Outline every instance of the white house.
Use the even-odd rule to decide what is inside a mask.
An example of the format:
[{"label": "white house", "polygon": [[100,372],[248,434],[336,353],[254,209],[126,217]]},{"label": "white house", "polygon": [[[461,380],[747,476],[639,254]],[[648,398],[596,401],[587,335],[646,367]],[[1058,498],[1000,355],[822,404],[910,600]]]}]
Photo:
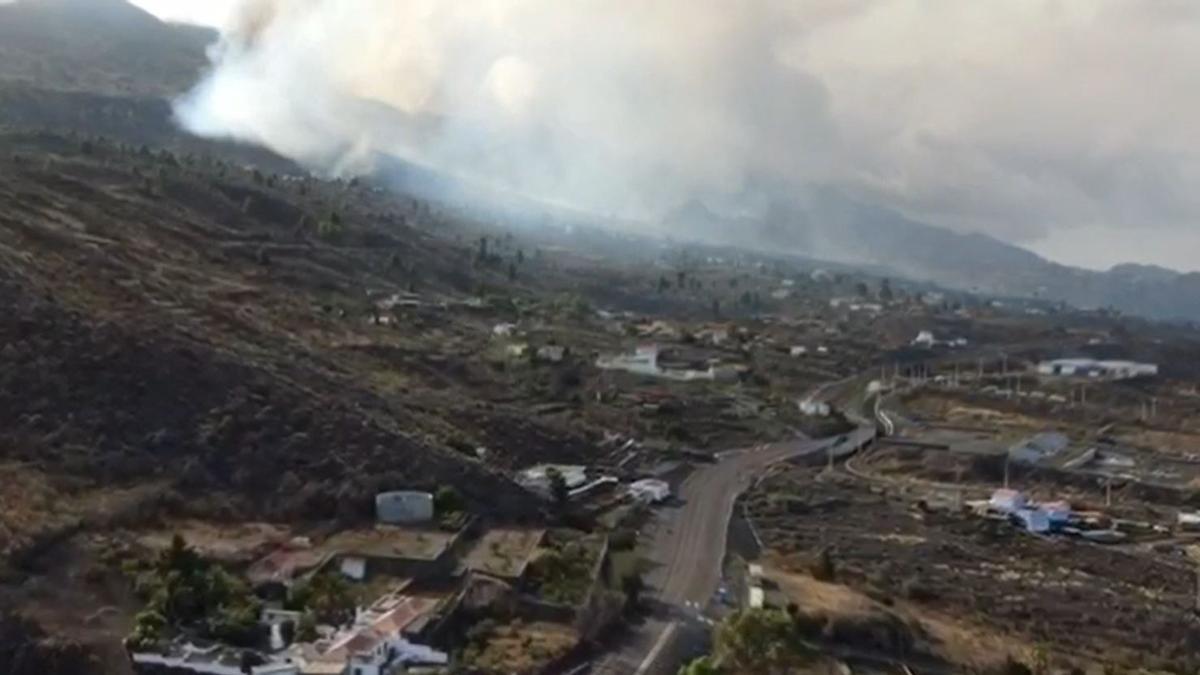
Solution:
[{"label": "white house", "polygon": [[313,643],[296,645],[289,652],[292,660],[300,664],[299,674],[306,675],[336,673],[350,675],[386,675],[402,665],[420,665],[443,666],[449,663],[448,654],[414,642],[411,638],[411,630],[437,607],[437,600],[400,595],[387,595],[368,608],[359,610],[353,625],[336,633],[332,638]]},{"label": "white house", "polygon": [[608,370],[622,370],[636,374],[656,376],[661,372],[658,362],[659,348],[655,345],[645,345],[637,348],[633,355],[600,356],[595,364],[598,368]]},{"label": "white house", "polygon": [[988,503],[989,507],[994,510],[1003,513],[1012,513],[1018,510],[1026,508],[1028,502],[1024,494],[1018,491],[1009,489],[999,489],[994,492]]},{"label": "white house", "polygon": [[654,479],[644,479],[632,483],[629,487],[629,492],[634,499],[650,503],[660,503],[671,497],[671,490],[669,485],[665,481]]},{"label": "white house", "polygon": [[802,357],[808,354],[808,350],[806,346],[793,346],[790,350],[790,355],[793,357]]},{"label": "white house", "polygon": [[932,348],[936,343],[935,337],[932,331],[923,330],[918,333],[917,337],[913,339],[912,344],[914,346],[928,348]]},{"label": "white house", "polygon": [[587,483],[586,467],[573,465],[539,464],[521,471],[516,478],[516,482],[527,489],[547,497],[552,496],[551,477],[553,471],[557,471],[570,491],[576,489]]},{"label": "white house", "polygon": [[807,416],[828,417],[832,412],[831,407],[828,403],[816,400],[810,398],[806,398],[799,402],[799,408],[801,413]]}]

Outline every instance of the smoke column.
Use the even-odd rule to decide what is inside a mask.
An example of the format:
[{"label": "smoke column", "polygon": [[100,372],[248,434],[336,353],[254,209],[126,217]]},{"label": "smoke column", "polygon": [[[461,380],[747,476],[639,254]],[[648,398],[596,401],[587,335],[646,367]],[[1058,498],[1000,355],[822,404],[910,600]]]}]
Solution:
[{"label": "smoke column", "polygon": [[[793,2],[766,0],[453,0],[246,0],[240,3],[211,53],[213,68],[203,82],[176,104],[177,116],[192,133],[259,143],[315,167],[337,173],[365,172],[382,152],[453,175],[582,208],[631,216],[654,216],[692,197],[740,199],[761,184],[820,179],[834,170],[836,136],[823,87],[800,68],[794,55],[806,31]],[[806,18],[821,14],[807,4]]]}]

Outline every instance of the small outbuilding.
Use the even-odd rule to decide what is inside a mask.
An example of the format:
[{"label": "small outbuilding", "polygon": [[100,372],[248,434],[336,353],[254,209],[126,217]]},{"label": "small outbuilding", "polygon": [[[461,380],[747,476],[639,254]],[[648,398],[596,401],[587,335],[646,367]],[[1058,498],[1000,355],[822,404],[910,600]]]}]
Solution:
[{"label": "small outbuilding", "polygon": [[1010,514],[1027,507],[1028,501],[1024,494],[1018,491],[1009,489],[995,490],[987,505],[993,510],[1001,513]]},{"label": "small outbuilding", "polygon": [[646,479],[635,482],[629,486],[629,493],[637,500],[652,503],[660,503],[671,497],[671,489],[668,483],[664,481],[655,479]]}]

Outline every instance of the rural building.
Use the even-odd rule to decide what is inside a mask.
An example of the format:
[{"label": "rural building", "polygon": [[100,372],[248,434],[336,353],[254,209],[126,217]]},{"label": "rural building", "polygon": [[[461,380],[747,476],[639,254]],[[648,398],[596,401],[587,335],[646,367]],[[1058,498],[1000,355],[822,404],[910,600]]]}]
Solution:
[{"label": "rural building", "polygon": [[356,581],[361,581],[366,578],[367,570],[367,562],[364,558],[353,556],[345,556],[339,562],[339,570],[343,576]]},{"label": "rural building", "polygon": [[1177,517],[1178,530],[1186,531],[1200,531],[1200,513],[1192,513],[1180,512]]},{"label": "rural building", "polygon": [[717,326],[704,329],[698,332],[696,336],[699,340],[707,342],[715,346],[719,346],[727,342],[731,336],[731,329],[727,326]]},{"label": "rural building", "polygon": [[431,521],[434,515],[433,495],[427,492],[407,491],[397,491],[393,492],[380,493],[376,498],[376,513],[378,521],[388,524],[417,524]]},{"label": "rural building", "polygon": [[929,348],[933,347],[937,343],[934,334],[930,331],[926,330],[922,330],[912,342],[913,347],[914,346]]},{"label": "rural building", "polygon": [[1041,509],[1019,509],[1010,514],[1023,528],[1030,532],[1037,533],[1045,533],[1051,531],[1051,521],[1047,512]]},{"label": "rural building", "polygon": [[1070,520],[1072,512],[1070,504],[1064,501],[1042,503],[1038,509],[1046,514],[1052,526],[1059,526],[1068,524]]},{"label": "rural building", "polygon": [[199,675],[243,675],[247,672],[251,675],[300,675],[299,665],[287,659],[282,659],[251,667],[247,670],[243,666],[243,650],[229,648],[221,645],[200,647],[188,642],[174,643],[161,652],[138,652],[130,655],[133,671],[150,675],[167,672],[175,674],[192,673]]},{"label": "rural building", "polygon": [[425,629],[431,616],[440,604],[438,600],[391,594],[380,599],[366,609],[360,609],[354,623],[331,638],[293,646],[289,652],[292,659],[300,665],[299,675],[314,675],[330,673],[344,673],[348,675],[383,675],[394,672],[399,666],[443,666],[449,663],[449,655],[419,643],[417,638]]},{"label": "rural building", "polygon": [[1008,514],[1027,507],[1028,502],[1024,494],[1018,491],[1009,489],[1001,489],[995,491],[988,502],[988,506],[992,509],[1001,513]]},{"label": "rural building", "polygon": [[1026,464],[1035,464],[1049,458],[1056,456],[1069,446],[1069,440],[1064,434],[1053,432],[1047,432],[1038,434],[1009,448],[1009,458],[1013,461]]},{"label": "rural building", "polygon": [[668,483],[664,481],[655,479],[644,479],[632,483],[629,487],[629,493],[634,499],[650,503],[659,503],[668,499],[671,495],[671,489]]},{"label": "rural building", "polygon": [[765,593],[763,588],[758,586],[749,586],[748,601],[748,606],[752,609],[760,609],[764,607],[765,603]]},{"label": "rural building", "polygon": [[538,359],[545,362],[556,363],[562,362],[566,356],[567,352],[567,348],[562,346],[554,345],[547,345],[539,348],[536,353]]},{"label": "rural building", "polygon": [[578,488],[587,483],[586,467],[573,465],[540,464],[521,471],[516,478],[516,482],[527,489],[547,497],[552,495],[551,475],[555,470],[561,475],[566,486],[570,490]]},{"label": "rural building", "polygon": [[1038,363],[1037,374],[1054,377],[1081,377],[1114,380],[1122,380],[1158,376],[1159,367],[1154,364],[1114,360],[1098,360],[1079,358],[1077,359],[1060,359]]},{"label": "rural building", "polygon": [[808,351],[807,347],[803,346],[793,346],[790,350],[790,355],[793,357],[801,357],[807,355]]},{"label": "rural building", "polygon": [[637,348],[633,355],[601,356],[596,363],[597,368],[608,370],[621,370],[636,374],[657,376],[661,372],[658,362],[659,350],[657,345],[645,345]]},{"label": "rural building", "polygon": [[803,399],[798,405],[801,413],[807,416],[828,417],[832,411],[831,407],[828,403],[811,399]]}]

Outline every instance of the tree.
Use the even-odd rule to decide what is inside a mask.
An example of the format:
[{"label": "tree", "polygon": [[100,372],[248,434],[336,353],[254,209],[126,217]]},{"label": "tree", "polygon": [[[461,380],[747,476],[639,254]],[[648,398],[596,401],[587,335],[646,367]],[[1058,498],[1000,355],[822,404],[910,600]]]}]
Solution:
[{"label": "tree", "polygon": [[434,496],[434,508],[436,513],[440,515],[450,513],[465,511],[465,502],[461,494],[457,489],[452,486],[440,486]]},{"label": "tree", "polygon": [[560,509],[565,509],[569,499],[569,488],[565,479],[561,472],[556,468],[552,467],[546,471],[546,476],[549,483],[550,493],[553,500]]},{"label": "tree", "polygon": [[515,282],[517,277],[517,270],[516,263],[510,263],[507,270],[507,277],[510,282]]},{"label": "tree", "polygon": [[339,574],[328,572],[317,575],[295,587],[286,605],[289,609],[311,613],[315,619],[324,623],[341,624],[353,617],[356,604],[348,582]]},{"label": "tree", "polygon": [[736,612],[725,619],[718,627],[715,633],[713,659],[720,671],[736,675],[783,675],[800,671],[814,662],[815,655],[804,643],[792,620],[785,612],[775,609],[748,609]]},{"label": "tree", "polygon": [[319,637],[316,618],[311,612],[305,612],[301,617],[297,625],[295,637],[296,641],[304,643],[316,641]]},{"label": "tree", "polygon": [[678,675],[721,675],[722,671],[713,661],[710,657],[702,657],[694,660],[680,669]]},{"label": "tree", "polygon": [[153,649],[158,643],[167,625],[166,618],[158,612],[151,610],[144,610],[135,617],[134,628],[131,634],[126,641],[126,646],[133,651],[142,651]]},{"label": "tree", "polygon": [[836,567],[829,548],[827,547],[821,549],[812,561],[810,565],[810,572],[815,580],[827,582],[834,581],[836,577]]},{"label": "tree", "polygon": [[855,286],[857,294],[861,297],[865,298],[869,296],[869,288],[865,282],[860,281]]},{"label": "tree", "polygon": [[621,580],[622,590],[626,598],[626,611],[631,612],[638,608],[640,601],[640,597],[645,588],[645,583],[640,572],[634,571],[625,575]]},{"label": "tree", "polygon": [[670,289],[670,283],[668,279],[664,276],[660,276],[658,282],[657,289],[660,294],[664,293]]},{"label": "tree", "polygon": [[341,236],[344,231],[344,227],[342,219],[340,215],[337,211],[333,211],[327,218],[321,220],[318,224],[318,235],[321,239],[328,240],[335,240]]},{"label": "tree", "polygon": [[487,261],[489,256],[488,239],[485,235],[479,238],[476,260],[477,264],[481,264]]},{"label": "tree", "polygon": [[885,278],[881,284],[880,295],[880,299],[885,302],[890,302],[894,300],[895,296],[890,280]]}]

